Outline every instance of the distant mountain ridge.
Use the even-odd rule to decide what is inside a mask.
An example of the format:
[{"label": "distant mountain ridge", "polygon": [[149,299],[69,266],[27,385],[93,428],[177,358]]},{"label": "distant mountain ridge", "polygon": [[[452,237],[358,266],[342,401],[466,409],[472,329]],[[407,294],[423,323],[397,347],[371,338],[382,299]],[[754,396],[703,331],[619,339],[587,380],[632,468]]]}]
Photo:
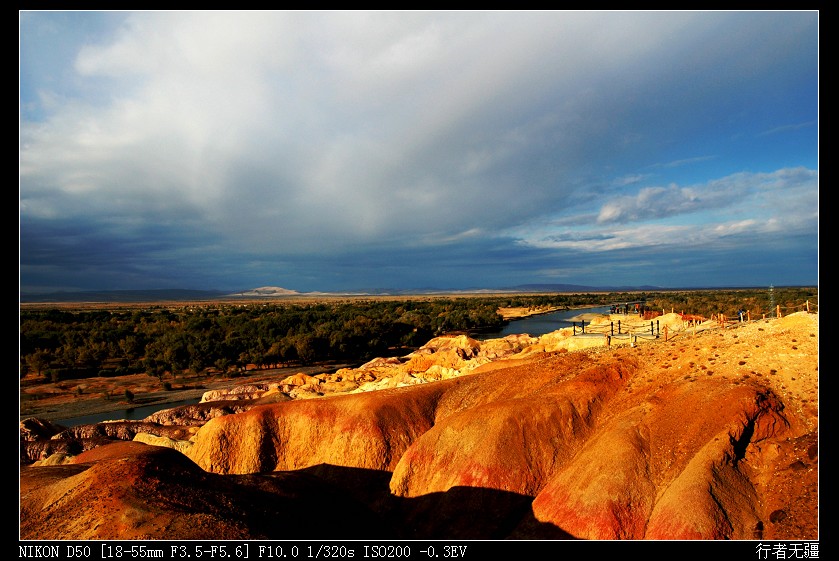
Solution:
[{"label": "distant mountain ridge", "polygon": [[664,288],[652,285],[630,286],[625,285],[617,286],[605,286],[595,287],[582,285],[568,284],[522,284],[504,290],[520,292],[600,292],[604,291],[613,292],[652,291],[669,290]]},{"label": "distant mountain ridge", "polygon": [[624,292],[672,290],[650,285],[634,286],[593,286],[569,284],[524,284],[503,288],[483,288],[449,289],[428,287],[411,289],[379,288],[330,292],[301,292],[276,286],[266,286],[238,291],[175,289],[93,291],[62,291],[47,293],[20,293],[20,303],[79,302],[141,302],[214,300],[226,298],[278,298],[292,296],[302,296],[391,295],[474,294],[557,292],[561,293],[576,292]]},{"label": "distant mountain ridge", "polygon": [[20,303],[74,302],[144,302],[167,301],[183,301],[213,299],[226,296],[228,292],[213,290],[165,289],[157,289],[155,290],[124,290],[102,291],[63,291],[39,294],[20,293]]}]

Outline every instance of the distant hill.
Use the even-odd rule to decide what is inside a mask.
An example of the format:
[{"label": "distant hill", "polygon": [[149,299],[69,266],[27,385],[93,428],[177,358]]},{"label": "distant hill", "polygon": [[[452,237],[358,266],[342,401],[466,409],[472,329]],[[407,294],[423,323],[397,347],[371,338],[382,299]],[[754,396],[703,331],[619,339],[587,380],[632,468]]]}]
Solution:
[{"label": "distant hill", "polygon": [[302,294],[297,291],[274,286],[266,286],[229,294],[227,296],[240,297],[273,297],[297,295]]}]

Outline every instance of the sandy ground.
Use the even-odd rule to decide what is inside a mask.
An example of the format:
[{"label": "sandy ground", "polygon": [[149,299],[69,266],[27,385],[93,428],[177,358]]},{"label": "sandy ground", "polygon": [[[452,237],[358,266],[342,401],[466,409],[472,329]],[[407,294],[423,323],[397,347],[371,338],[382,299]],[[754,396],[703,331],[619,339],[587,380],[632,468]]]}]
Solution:
[{"label": "sandy ground", "polygon": [[564,307],[503,307],[498,310],[500,315],[506,320],[519,319],[535,315],[564,310]]}]

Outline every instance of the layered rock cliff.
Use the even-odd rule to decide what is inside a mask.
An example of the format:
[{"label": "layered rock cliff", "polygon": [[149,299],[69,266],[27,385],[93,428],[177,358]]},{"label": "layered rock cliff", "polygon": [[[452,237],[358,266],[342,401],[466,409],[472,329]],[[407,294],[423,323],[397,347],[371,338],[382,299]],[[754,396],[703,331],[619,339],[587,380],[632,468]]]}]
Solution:
[{"label": "layered rock cliff", "polygon": [[[79,428],[69,441],[67,431],[30,420],[20,436],[36,452],[21,455],[21,537],[28,539],[143,539],[301,538],[300,520],[312,521],[306,532],[315,538],[352,537],[516,539],[818,539],[818,315],[803,314],[699,332],[672,329],[667,341],[661,336],[638,345],[606,345],[604,337],[577,337],[568,333],[481,342],[463,336],[438,339],[406,358],[381,360],[326,376],[279,380],[271,387],[241,389],[233,396],[219,393],[193,411],[170,410],[135,427]],[[46,434],[50,440],[91,443],[53,459],[42,449]],[[290,517],[288,508],[312,517]]]}]

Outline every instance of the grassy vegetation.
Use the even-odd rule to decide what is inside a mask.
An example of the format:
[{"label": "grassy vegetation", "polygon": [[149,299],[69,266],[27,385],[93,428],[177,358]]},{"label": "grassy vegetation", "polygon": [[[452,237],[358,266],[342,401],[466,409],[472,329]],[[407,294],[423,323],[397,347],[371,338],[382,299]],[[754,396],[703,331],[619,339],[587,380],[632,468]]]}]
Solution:
[{"label": "grassy vegetation", "polygon": [[812,311],[817,311],[818,288],[785,288],[624,293],[526,294],[444,297],[392,297],[295,301],[207,302],[101,306],[22,306],[20,313],[20,355],[21,377],[33,373],[53,381],[70,378],[146,373],[161,380],[172,373],[190,371],[194,373],[237,372],[252,364],[259,368],[330,361],[359,362],[376,357],[404,354],[443,333],[499,329],[505,322],[498,312],[501,307],[563,308],[605,306],[615,302],[645,300],[650,310],[674,311],[706,316],[722,313],[734,317],[739,309],[748,310],[753,318],[802,310],[808,301]]}]

